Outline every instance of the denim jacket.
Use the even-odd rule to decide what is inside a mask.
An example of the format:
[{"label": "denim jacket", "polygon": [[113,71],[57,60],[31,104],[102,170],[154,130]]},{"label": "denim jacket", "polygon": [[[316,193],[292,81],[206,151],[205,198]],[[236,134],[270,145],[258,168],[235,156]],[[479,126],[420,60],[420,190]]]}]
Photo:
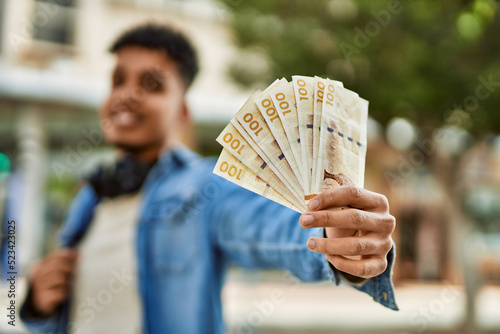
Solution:
[{"label": "denim jacket", "polygon": [[[231,263],[247,268],[281,268],[287,270],[304,282],[328,280],[338,285],[341,280],[340,273],[329,264],[324,255],[309,251],[305,242],[312,236],[323,236],[323,229],[303,229],[299,223],[299,214],[231,183],[213,174],[214,160],[200,157],[183,146],[164,153],[150,172],[141,190],[142,194],[141,212],[137,227],[135,242],[138,276],[138,289],[142,304],[143,333],[177,333],[188,334],[211,333],[225,333],[222,316],[221,293],[225,271]],[[80,190],[72,204],[69,214],[60,235],[61,247],[75,247],[91,223],[98,200],[92,188],[87,185]],[[394,255],[394,248],[388,255],[389,264],[385,272],[354,287],[372,296],[374,300],[391,309],[397,310],[391,277]],[[69,320],[71,297],[55,315],[48,319],[40,320],[29,318],[25,303],[21,311],[21,317],[26,325],[35,332],[50,333],[67,333],[70,325]]]}]

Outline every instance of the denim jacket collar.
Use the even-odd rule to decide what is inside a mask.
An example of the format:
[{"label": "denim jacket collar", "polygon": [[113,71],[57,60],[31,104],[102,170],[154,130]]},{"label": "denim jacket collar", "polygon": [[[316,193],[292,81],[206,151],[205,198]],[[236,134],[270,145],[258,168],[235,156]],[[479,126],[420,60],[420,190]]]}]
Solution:
[{"label": "denim jacket collar", "polygon": [[[59,235],[61,247],[75,247],[84,235],[93,217],[95,209],[99,202],[99,200],[92,187],[86,184],[79,193],[75,202],[80,203],[78,206],[74,205],[70,210],[65,227]],[[163,175],[177,168],[181,168],[185,167],[199,156],[182,145],[178,145],[172,149],[164,151],[160,156],[159,160],[153,167],[149,173],[142,187],[141,191],[146,198],[151,193],[152,187]]]}]

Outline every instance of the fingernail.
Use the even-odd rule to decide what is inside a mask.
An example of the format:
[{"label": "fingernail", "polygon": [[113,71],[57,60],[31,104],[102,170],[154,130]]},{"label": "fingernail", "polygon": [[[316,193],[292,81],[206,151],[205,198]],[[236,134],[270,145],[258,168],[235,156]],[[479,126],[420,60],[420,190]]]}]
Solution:
[{"label": "fingernail", "polygon": [[316,245],[316,243],[314,239],[310,239],[309,241],[308,239],[307,245],[309,248],[310,249],[315,249]]},{"label": "fingernail", "polygon": [[309,202],[309,208],[312,210],[316,210],[319,206],[319,201],[316,199],[314,199]]},{"label": "fingernail", "polygon": [[307,226],[312,225],[312,224],[314,221],[314,216],[308,214],[304,214],[301,218],[301,221],[302,225]]}]

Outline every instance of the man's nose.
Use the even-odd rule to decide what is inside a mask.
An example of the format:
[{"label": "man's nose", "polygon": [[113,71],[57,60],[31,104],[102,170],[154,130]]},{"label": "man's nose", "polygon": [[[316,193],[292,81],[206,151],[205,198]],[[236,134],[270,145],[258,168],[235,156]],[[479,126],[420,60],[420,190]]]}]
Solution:
[{"label": "man's nose", "polygon": [[119,108],[125,108],[132,109],[137,108],[140,104],[146,97],[146,92],[141,86],[137,85],[129,85],[124,87],[118,92],[113,100],[113,105]]}]

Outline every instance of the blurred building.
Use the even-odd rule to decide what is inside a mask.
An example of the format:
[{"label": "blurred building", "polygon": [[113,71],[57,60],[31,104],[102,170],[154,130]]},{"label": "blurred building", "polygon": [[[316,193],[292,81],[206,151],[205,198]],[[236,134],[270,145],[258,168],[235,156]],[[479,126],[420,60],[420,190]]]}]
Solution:
[{"label": "blurred building", "polygon": [[[20,223],[23,250],[20,261],[25,264],[49,247],[45,240],[54,240],[54,233],[58,228],[70,203],[76,183],[98,163],[111,156],[100,135],[96,112],[108,91],[108,81],[114,60],[106,50],[119,33],[137,24],[150,21],[170,24],[184,31],[192,40],[199,52],[201,71],[188,96],[194,119],[195,132],[186,134],[186,142],[204,154],[217,154],[220,150],[214,138],[250,94],[234,86],[226,75],[226,66],[234,57],[236,53],[228,23],[229,13],[215,0],[0,0],[0,151],[6,154],[11,161],[14,174],[10,183],[11,213]],[[427,168],[415,168],[400,186],[394,188],[385,176],[392,171],[397,171],[405,154],[390,146],[381,134],[370,142],[367,158],[366,188],[388,195],[392,212],[399,220],[395,237],[398,247],[397,278],[442,279],[451,276],[442,270],[449,267],[449,219],[442,210],[443,192]]]},{"label": "blurred building", "polygon": [[10,205],[18,209],[12,215],[18,219],[22,243],[21,262],[24,266],[43,251],[44,240],[53,240],[53,233],[62,219],[76,180],[87,172],[109,152],[100,135],[96,111],[108,91],[108,79],[114,60],[107,50],[117,35],[135,25],[146,22],[164,23],[177,27],[188,35],[199,52],[201,71],[188,96],[194,118],[197,137],[186,136],[186,142],[204,152],[217,151],[214,135],[242,104],[248,94],[242,92],[232,84],[226,76],[226,66],[235,51],[226,22],[228,14],[222,6],[210,0],[0,0],[0,151],[6,154],[11,161],[13,173],[16,177],[16,203]]},{"label": "blurred building", "polygon": [[[250,95],[234,86],[226,75],[226,66],[237,52],[227,23],[229,12],[215,0],[0,0],[0,152],[9,158],[12,171],[7,184],[0,168],[0,217],[11,217],[18,222],[18,251],[21,267],[27,267],[30,261],[54,245],[55,235],[70,203],[79,179],[110,154],[100,135],[96,111],[108,91],[108,81],[114,60],[107,50],[110,44],[119,33],[137,24],[149,21],[171,24],[183,30],[192,40],[200,55],[201,71],[188,96],[194,119],[194,132],[186,134],[186,142],[204,154],[217,154],[220,149],[214,139],[216,135]],[[398,225],[394,236],[398,249],[395,280],[416,278],[457,283],[457,261],[453,261],[453,239],[457,235],[441,184],[425,164],[419,165],[407,173],[401,167],[409,152],[396,149],[380,136],[369,143],[366,172],[366,188],[387,195],[391,204],[391,213],[397,217]],[[492,252],[490,247],[469,272],[497,282],[500,276],[499,198],[500,142],[497,137],[495,150],[482,144],[472,149],[462,165],[464,209],[477,224],[476,229],[495,239],[489,243],[496,246],[497,253]],[[396,187],[386,179],[389,172],[405,177]],[[473,295],[480,289],[472,287]],[[248,297],[256,290],[249,289]]]}]

